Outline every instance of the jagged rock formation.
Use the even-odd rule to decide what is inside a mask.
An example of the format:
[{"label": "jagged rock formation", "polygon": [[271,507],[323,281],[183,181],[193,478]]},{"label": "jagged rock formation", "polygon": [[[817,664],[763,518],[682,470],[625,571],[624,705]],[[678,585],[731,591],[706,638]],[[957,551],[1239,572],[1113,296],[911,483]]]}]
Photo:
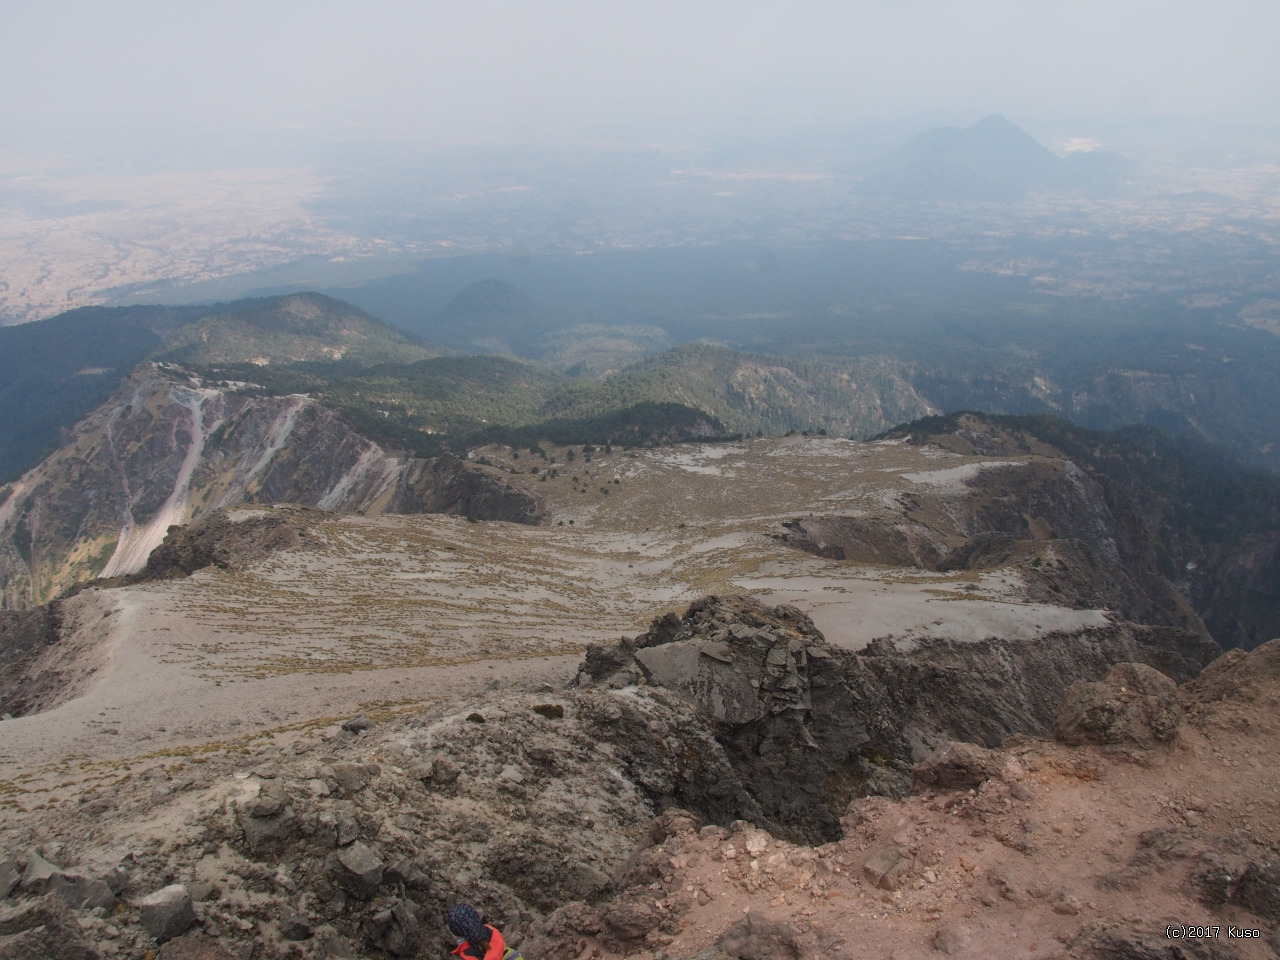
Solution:
[{"label": "jagged rock formation", "polygon": [[[955,955],[1013,960],[1030,955],[1085,960],[1144,957],[1264,958],[1280,944],[1280,874],[1275,865],[1279,802],[1258,790],[1272,779],[1267,767],[1280,697],[1280,640],[1249,654],[1229,653],[1173,694],[1179,720],[1170,729],[1167,714],[1117,712],[1093,727],[1091,742],[1075,747],[1019,735],[995,751],[949,742],[914,767],[914,795],[901,802],[873,796],[850,804],[843,818],[844,839],[815,848],[794,847],[742,821],[724,829],[671,810],[659,819],[623,874],[650,881],[645,897],[621,888],[597,903],[568,903],[534,926],[523,947],[548,960],[569,960],[594,950],[621,957],[659,948],[672,958],[834,957]],[[1204,771],[1236,764],[1258,755],[1246,781],[1216,793],[1203,782]],[[1121,663],[1103,684],[1116,692],[1144,668]],[[1240,740],[1222,744],[1221,735],[1234,727]],[[1146,723],[1148,736],[1130,736]]]},{"label": "jagged rock formation", "polygon": [[1191,679],[1218,651],[1214,644],[1194,635],[1124,624],[1036,641],[991,640],[979,643],[936,643],[907,653],[881,643],[857,654],[830,645],[805,614],[786,606],[770,608],[748,597],[709,597],[693,603],[681,619],[669,614],[656,620],[647,633],[612,647],[590,646],[578,683],[618,687],[640,682],[668,689],[689,702],[715,731],[738,775],[775,829],[797,838],[832,840],[840,836],[839,820],[851,799],[865,793],[905,794],[911,764],[945,741],[964,740],[995,746],[1014,733],[1048,733],[1066,689],[1078,678],[1101,677],[1112,664],[1133,659],[1153,663],[1182,681]]},{"label": "jagged rock formation", "polygon": [[164,541],[149,554],[146,564],[138,576],[143,579],[161,579],[186,576],[210,566],[233,570],[276,551],[297,549],[311,539],[309,527],[304,518],[308,508],[287,507],[273,510],[228,510],[222,507],[191,525],[170,527]]},{"label": "jagged rock formation", "polygon": [[32,702],[39,699],[39,691],[32,691],[31,667],[49,646],[59,641],[61,628],[61,606],[55,603],[20,611],[0,611],[0,715],[19,716],[28,711]]},{"label": "jagged rock formation", "polygon": [[[1225,647],[1251,648],[1280,634],[1280,486],[1274,476],[1237,465],[1215,450],[1136,427],[1118,434],[1095,433],[1051,418],[1018,418],[960,414],[897,428],[891,435],[956,453],[996,457],[1036,455],[1074,463],[1087,477],[1096,511],[1125,575],[1117,579],[1117,564],[1086,535],[1076,543],[1077,559],[1067,555],[1060,566],[1043,557],[1040,568],[1028,571],[1044,595],[1087,596],[1090,577],[1101,582],[1092,592],[1126,603],[1126,616],[1148,622],[1183,626],[1189,608],[1202,620],[1211,635]],[[1042,513],[1054,531],[1068,528],[1053,525],[1071,517],[1066,511]],[[1047,533],[1032,531],[1016,540],[1042,540]],[[1053,533],[1059,539],[1077,535]]]},{"label": "jagged rock formation", "polygon": [[900,512],[891,517],[814,516],[782,522],[773,535],[784,543],[828,558],[940,571],[1013,567],[1022,574],[1028,599],[1083,609],[1107,608],[1128,620],[1208,634],[1186,597],[1155,568],[1151,540],[1112,507],[1103,484],[1064,456],[986,466],[961,479],[962,492],[914,493],[899,497]]},{"label": "jagged rock formation", "polygon": [[[1096,741],[1076,748],[1019,735],[995,751],[947,741],[912,770],[915,795],[901,802],[873,795],[841,810],[842,838],[818,847],[794,846],[769,825],[733,744],[722,744],[694,702],[716,703],[708,678],[728,663],[711,655],[709,670],[683,687],[646,684],[495,696],[439,704],[393,719],[360,718],[247,754],[215,751],[182,772],[156,767],[111,790],[89,791],[76,809],[46,811],[39,836],[0,851],[0,894],[17,901],[0,910],[0,948],[45,956],[124,957],[159,949],[158,957],[325,956],[363,958],[417,956],[449,949],[443,914],[457,900],[469,900],[531,956],[569,960],[592,950],[611,958],[663,950],[671,957],[729,958],[879,955],[891,947],[998,958],[1025,956],[1028,942],[1057,940],[1064,959],[1156,954],[1167,912],[1275,936],[1280,890],[1273,855],[1278,819],[1249,812],[1277,807],[1255,787],[1272,773],[1280,650],[1279,640],[1248,655],[1234,652],[1176,691],[1182,719],[1171,735],[1128,741],[1112,733],[1134,727],[1123,711],[1092,730]],[[823,705],[820,663],[823,643],[807,629],[802,614],[734,601],[737,631],[713,642],[741,671],[755,671],[764,697],[726,701],[726,715],[768,721],[779,736],[806,696],[813,712]],[[1238,763],[1261,749],[1260,763],[1209,802],[1201,779],[1206,762]],[[686,625],[663,617],[654,626],[664,644],[631,646],[656,672]],[[687,618],[691,627],[711,623],[727,604],[709,600]],[[1144,909],[1158,911],[1159,929],[1135,919]],[[933,703],[940,724],[949,709],[963,702]],[[1231,728],[1247,743],[1220,739]]]},{"label": "jagged rock formation", "polygon": [[35,605],[86,579],[138,572],[170,528],[238,503],[295,503],[336,511],[453,512],[484,519],[537,522],[541,512],[535,496],[506,488],[497,479],[473,474],[467,465],[452,459],[438,463],[394,455],[352,430],[340,417],[305,396],[267,397],[237,387],[208,385],[178,368],[149,363],[137,369],[118,394],[82,422],[61,449],[15,484],[0,507],[0,601],[5,609]]},{"label": "jagged rock formation", "polygon": [[[592,901],[640,883],[619,873],[656,812],[678,805],[697,812],[689,815],[724,823],[763,819],[719,747],[684,701],[663,690],[529,694],[440,705],[396,723],[349,722],[325,743],[312,741],[233,776],[240,765],[233,757],[203,765],[197,778],[175,788],[202,812],[179,826],[161,828],[170,853],[136,853],[121,864],[111,860],[114,824],[124,829],[155,800],[104,793],[84,797],[103,828],[86,841],[58,848],[57,864],[32,852],[18,853],[23,877],[71,877],[59,886],[25,881],[20,894],[56,893],[60,907],[90,883],[123,906],[105,918],[116,930],[134,924],[109,946],[144,949],[185,932],[197,921],[228,943],[244,943],[256,930],[239,918],[260,914],[257,936],[268,950],[286,950],[290,940],[377,956],[414,956],[453,945],[442,925],[447,908],[461,898],[476,904],[516,941],[538,920],[568,900]],[[90,937],[106,940],[102,917],[87,918]],[[178,863],[179,887],[160,882],[169,862]]]},{"label": "jagged rock formation", "polygon": [[524,491],[507,484],[490,474],[473,470],[457,457],[446,453],[435,459],[411,461],[402,472],[385,508],[385,512],[401,514],[428,513],[453,513],[477,519],[496,519],[536,525],[542,518],[541,507],[537,500]]},{"label": "jagged rock formation", "polygon": [[1140,664],[1124,663],[1115,666],[1101,682],[1078,681],[1070,687],[1055,717],[1053,731],[1056,739],[1071,746],[1088,743],[1107,744],[1131,744],[1146,748],[1172,740],[1181,721],[1181,708],[1177,701],[1177,687],[1170,679],[1157,671]]}]

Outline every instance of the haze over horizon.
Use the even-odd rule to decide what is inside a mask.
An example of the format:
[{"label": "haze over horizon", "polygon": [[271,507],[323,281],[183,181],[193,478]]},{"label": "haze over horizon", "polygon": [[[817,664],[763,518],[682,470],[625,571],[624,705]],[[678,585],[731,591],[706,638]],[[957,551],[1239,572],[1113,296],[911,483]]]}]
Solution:
[{"label": "haze over horizon", "polygon": [[138,2],[104,6],[75,1],[11,6],[0,48],[0,84],[12,94],[0,101],[0,124],[8,152],[56,166],[98,148],[156,152],[188,166],[206,149],[214,158],[252,162],[282,151],[296,159],[323,143],[399,138],[432,143],[587,140],[632,142],[748,138],[914,117],[919,128],[1004,112],[1060,150],[1070,137],[1088,139],[1097,130],[1152,117],[1275,128],[1280,71],[1271,43],[1280,32],[1280,8],[1263,2],[1238,2],[1212,9],[1193,3],[1044,2],[1030,6],[1005,0],[838,4],[813,1],[784,9],[761,3],[644,4],[482,2],[468,5],[229,3],[200,8]]},{"label": "haze over horizon", "polygon": [[[267,289],[338,290],[403,271],[425,257],[489,254],[579,253],[742,243],[779,247],[918,236],[978,244],[956,260],[1059,275],[1058,288],[1121,290],[1152,281],[1076,270],[1019,241],[993,254],[984,236],[1067,238],[1083,228],[1100,238],[1139,229],[1156,248],[1192,229],[1197,239],[1247,236],[1269,244],[1280,199],[1280,71],[1269,42],[1280,33],[1280,8],[1250,0],[1211,11],[1197,4],[984,0],[799,4],[783,10],[761,2],[633,5],[568,2],[443,4],[231,3],[199,8],[133,1],[105,7],[67,0],[39,6],[11,5],[0,50],[0,219],[0,324],[33,320],[86,304],[226,299]],[[896,151],[937,127],[965,128],[996,114],[1011,122],[919,142],[905,167]]]}]

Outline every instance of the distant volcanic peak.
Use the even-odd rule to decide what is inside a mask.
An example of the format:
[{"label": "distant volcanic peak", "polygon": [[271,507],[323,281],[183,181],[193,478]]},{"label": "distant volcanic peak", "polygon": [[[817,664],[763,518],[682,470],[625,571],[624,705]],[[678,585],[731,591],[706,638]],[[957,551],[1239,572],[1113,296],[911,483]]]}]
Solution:
[{"label": "distant volcanic peak", "polygon": [[967,127],[939,127],[921,133],[888,156],[868,172],[867,185],[874,192],[910,200],[941,200],[982,201],[1015,199],[1035,188],[1102,189],[1118,175],[1118,169],[1100,172],[1092,163],[1086,173],[1079,161],[1084,155],[1074,155],[1072,164],[1062,159],[1002,115],[990,115]]},{"label": "distant volcanic peak", "polygon": [[939,159],[940,151],[959,152],[976,157],[1005,158],[1017,156],[1042,161],[1052,161],[1055,155],[1025,131],[1001,115],[990,115],[967,127],[941,127],[928,130],[909,141],[893,153],[890,157]]},{"label": "distant volcanic peak", "polygon": [[463,318],[475,316],[508,316],[526,312],[534,308],[534,302],[517,287],[509,282],[494,278],[476,282],[462,289],[450,302],[443,311],[444,315],[453,318]]}]

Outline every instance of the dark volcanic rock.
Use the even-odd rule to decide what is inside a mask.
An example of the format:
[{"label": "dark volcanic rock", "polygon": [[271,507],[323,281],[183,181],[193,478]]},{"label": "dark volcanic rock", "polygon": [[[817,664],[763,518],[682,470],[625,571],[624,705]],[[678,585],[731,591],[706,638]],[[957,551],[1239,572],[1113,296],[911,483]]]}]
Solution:
[{"label": "dark volcanic rock", "polygon": [[308,531],[300,509],[261,512],[232,521],[225,510],[216,511],[197,523],[181,527],[171,527],[163,543],[152,552],[140,577],[144,579],[161,579],[183,577],[210,566],[226,569],[236,569],[273,552],[294,549],[302,545]]},{"label": "dark volcanic rock", "polygon": [[972,744],[960,742],[951,742],[943,745],[917,764],[912,770],[912,785],[915,790],[932,788],[951,789],[968,789],[975,788],[988,779],[999,776],[1005,765],[1005,758],[999,753]]},{"label": "dark volcanic rock", "polygon": [[68,906],[56,896],[47,895],[37,902],[21,906],[0,915],[0,956],[7,960],[99,960],[101,953],[86,939],[78,921]]},{"label": "dark volcanic rock", "polygon": [[1119,924],[1104,924],[1089,925],[1072,944],[1072,954],[1090,960],[1232,960],[1238,955],[1221,948],[1212,940],[1194,940],[1170,941],[1160,933]]},{"label": "dark volcanic rock", "polygon": [[717,946],[727,955],[742,960],[798,960],[802,955],[802,947],[798,931],[789,923],[772,921],[752,913],[727,929],[717,942]]},{"label": "dark volcanic rock", "polygon": [[144,897],[138,904],[142,924],[154,939],[162,943],[184,933],[195,923],[196,919],[190,895],[183,884],[171,884]]},{"label": "dark volcanic rock", "polygon": [[97,908],[109,909],[115,904],[116,898],[114,893],[104,881],[69,873],[59,873],[49,878],[44,888],[49,892],[56,895],[74,909],[84,909],[91,910]]},{"label": "dark volcanic rock", "polygon": [[20,883],[21,889],[28,893],[40,894],[44,893],[47,885],[50,880],[61,873],[61,868],[49,862],[34,851],[28,854],[27,861]]},{"label": "dark volcanic rock", "polygon": [[387,507],[387,512],[405,514],[430,513],[454,514],[480,520],[498,520],[537,525],[543,519],[545,511],[538,498],[474,467],[450,454],[445,454],[436,459],[411,461],[402,475]]},{"label": "dark volcanic rock", "polygon": [[1273,639],[1248,653],[1239,649],[1229,651],[1206,667],[1201,674],[1181,689],[1180,693],[1184,699],[1195,705],[1226,699],[1249,701],[1264,693],[1280,676],[1280,639]]},{"label": "dark volcanic rock", "polygon": [[335,874],[339,884],[355,896],[367,900],[375,896],[383,878],[384,863],[376,853],[362,842],[358,841],[337,852]]},{"label": "dark volcanic rock", "polygon": [[38,704],[56,687],[56,680],[31,672],[41,654],[60,639],[63,613],[61,603],[55,601],[29,610],[0,610],[0,715],[22,716],[38,708]]},{"label": "dark volcanic rock", "polygon": [[11,859],[0,860],[0,899],[7,898],[18,885],[21,878],[21,872],[18,868],[17,863]]},{"label": "dark volcanic rock", "polygon": [[[736,776],[775,830],[811,840],[832,840],[842,835],[839,820],[852,798],[871,793],[906,794],[911,766],[948,741],[965,741],[993,747],[1015,733],[1046,734],[1067,688],[1080,677],[1101,677],[1114,662],[1150,660],[1175,663],[1183,680],[1195,674],[1201,663],[1170,650],[1148,629],[1124,624],[1025,641],[935,642],[906,654],[884,644],[857,654],[829,645],[805,614],[786,606],[771,608],[747,597],[707,597],[692,604],[682,618],[662,617],[645,634],[612,647],[589,646],[579,680],[607,686],[637,670],[649,686],[663,688],[695,707],[721,745]],[[679,803],[715,822],[725,821],[686,796]],[[1200,652],[1199,640],[1187,644],[1188,653]],[[960,772],[938,770],[944,780]]]}]

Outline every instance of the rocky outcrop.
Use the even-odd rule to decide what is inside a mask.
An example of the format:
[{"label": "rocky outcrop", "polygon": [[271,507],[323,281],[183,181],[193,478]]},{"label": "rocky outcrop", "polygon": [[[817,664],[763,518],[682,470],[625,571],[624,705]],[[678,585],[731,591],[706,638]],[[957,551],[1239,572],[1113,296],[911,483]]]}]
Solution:
[{"label": "rocky outcrop", "polygon": [[732,596],[697,600],[681,618],[659,617],[647,633],[612,647],[591,646],[580,669],[580,685],[621,687],[639,682],[667,690],[691,705],[715,733],[736,774],[779,834],[817,841],[841,836],[840,818],[852,798],[865,794],[903,795],[908,789],[911,766],[948,741],[959,740],[994,746],[1013,734],[1047,734],[1066,689],[1080,677],[1102,677],[1114,663],[1136,660],[1157,663],[1183,681],[1191,678],[1218,651],[1204,639],[1181,635],[1182,652],[1163,643],[1164,635],[1126,624],[1029,641],[991,640],[978,643],[934,643],[908,653],[877,644],[857,654],[831,646],[803,612],[785,606],[770,608],[748,597]]},{"label": "rocky outcrop", "polygon": [[1053,736],[1066,744],[1127,745],[1149,748],[1158,743],[1169,743],[1174,737],[1182,718],[1176,683],[1157,671],[1142,664],[1122,663],[1112,668],[1103,680],[1095,682],[1077,681],[1068,690],[1054,720]]},{"label": "rocky outcrop", "polygon": [[[1199,772],[1177,773],[1210,743],[1230,749],[1232,769],[1258,754],[1253,783],[1270,782],[1279,641],[1250,655],[1232,653],[1174,695],[1184,710],[1178,736],[1215,735],[1175,754],[1155,741],[1111,749],[1018,737],[997,749],[946,741],[914,767],[913,795],[900,802],[872,795],[844,807],[839,842],[795,846],[770,825],[739,744],[722,742],[724,725],[802,734],[787,718],[806,724],[820,754],[828,674],[815,664],[831,651],[846,685],[858,671],[793,609],[765,607],[744,598],[712,598],[683,618],[659,618],[623,668],[582,682],[599,688],[512,694],[437,704],[414,716],[361,716],[247,755],[218,751],[201,758],[175,796],[156,794],[163,767],[116,784],[110,806],[92,792],[74,809],[47,811],[41,850],[11,850],[0,862],[0,894],[16,898],[0,914],[0,955],[24,957],[146,956],[184,960],[301,955],[372,958],[441,955],[453,944],[442,923],[448,907],[467,899],[529,957],[568,960],[591,954],[728,958],[885,955],[899,946],[965,955],[983,922],[1011,934],[982,954],[1012,960],[1033,940],[1057,940],[1072,957],[1157,955],[1169,938],[1133,924],[1134,912],[1158,898],[1161,918],[1179,904],[1206,921],[1274,934],[1280,919],[1280,879],[1262,810],[1274,807],[1255,786],[1235,790],[1227,811]],[[678,644],[710,645],[708,671],[653,685]],[[1161,693],[1169,686],[1135,664],[1121,664],[1101,684]],[[731,665],[758,697],[716,701],[717,671]],[[887,692],[877,709],[904,710],[902,690]],[[938,723],[961,700],[933,703]],[[88,810],[100,811],[88,840],[82,826]],[[65,869],[56,849],[80,856]],[[1243,743],[1224,743],[1222,729],[1234,730]],[[1232,680],[1254,679],[1236,695]]]},{"label": "rocky outcrop", "polygon": [[[1090,588],[1129,602],[1125,616],[1145,622],[1186,626],[1185,617],[1191,609],[1221,646],[1252,648],[1280,633],[1280,484],[1273,475],[1243,466],[1218,449],[1183,436],[1170,436],[1148,428],[1132,427],[1113,433],[1091,431],[1059,420],[1042,417],[1004,417],[961,412],[896,428],[889,434],[915,444],[929,444],[966,456],[1041,458],[1071,463],[1085,475],[1103,512],[1126,579],[1114,585],[1100,578]],[[1076,578],[1044,577],[1040,585],[1072,597],[1090,587],[1085,566]],[[1156,616],[1170,597],[1173,601],[1163,620]],[[1087,555],[1092,545],[1088,536],[1080,539]],[[1112,575],[1104,563],[1098,571]]]},{"label": "rocky outcrop", "polygon": [[[207,384],[178,367],[145,363],[125,382],[118,394],[81,422],[62,447],[15,485],[0,506],[0,609],[23,609],[47,601],[72,585],[95,578],[138,573],[169,530],[239,504],[296,504],[339,512],[447,512],[476,518],[535,523],[543,516],[537,498],[450,456],[427,461],[399,456],[364,438],[333,412],[304,396],[271,397],[237,385]],[[211,528],[198,544],[189,538],[179,549],[190,554],[186,560],[164,559],[165,568],[176,570],[210,546]]]},{"label": "rocky outcrop", "polygon": [[1126,620],[1209,635],[1185,595],[1159,571],[1154,546],[1144,531],[1135,528],[1123,507],[1112,503],[1104,484],[1061,455],[982,467],[964,481],[959,492],[912,492],[898,496],[893,512],[868,516],[814,516],[781,522],[773,537],[791,546],[832,559],[939,571],[988,569],[1007,565],[1020,571],[1028,599],[1082,609],[1110,609]]},{"label": "rocky outcrop", "polygon": [[536,525],[544,519],[545,511],[538,499],[526,491],[506,483],[493,475],[476,470],[455,456],[446,453],[437,459],[411,461],[401,473],[384,511],[401,514],[432,513],[455,514],[481,520],[497,520]]},{"label": "rocky outcrop", "polygon": [[0,715],[22,716],[45,695],[40,678],[33,674],[33,667],[41,656],[50,646],[60,641],[63,615],[61,604],[57,601],[28,610],[12,611],[0,610]]},{"label": "rocky outcrop", "polygon": [[912,789],[916,791],[932,789],[969,789],[978,787],[984,782],[1000,775],[1007,761],[999,752],[962,742],[949,742],[941,746],[923,760],[916,764],[912,772]]},{"label": "rocky outcrop", "polygon": [[1280,639],[1273,639],[1248,653],[1238,649],[1229,651],[1206,667],[1197,677],[1180,690],[1182,700],[1188,711],[1198,712],[1219,701],[1253,702],[1265,697],[1280,681]]},{"label": "rocky outcrop", "polygon": [[171,527],[163,543],[152,551],[140,576],[144,579],[163,579],[186,576],[210,566],[233,570],[275,552],[300,548],[310,536],[303,508],[286,508],[269,511],[231,511],[220,509],[199,521],[184,527]]},{"label": "rocky outcrop", "polygon": [[54,894],[49,894],[31,905],[22,905],[0,914],[0,955],[11,960],[100,960],[102,954],[87,938],[76,916],[68,906]]}]

